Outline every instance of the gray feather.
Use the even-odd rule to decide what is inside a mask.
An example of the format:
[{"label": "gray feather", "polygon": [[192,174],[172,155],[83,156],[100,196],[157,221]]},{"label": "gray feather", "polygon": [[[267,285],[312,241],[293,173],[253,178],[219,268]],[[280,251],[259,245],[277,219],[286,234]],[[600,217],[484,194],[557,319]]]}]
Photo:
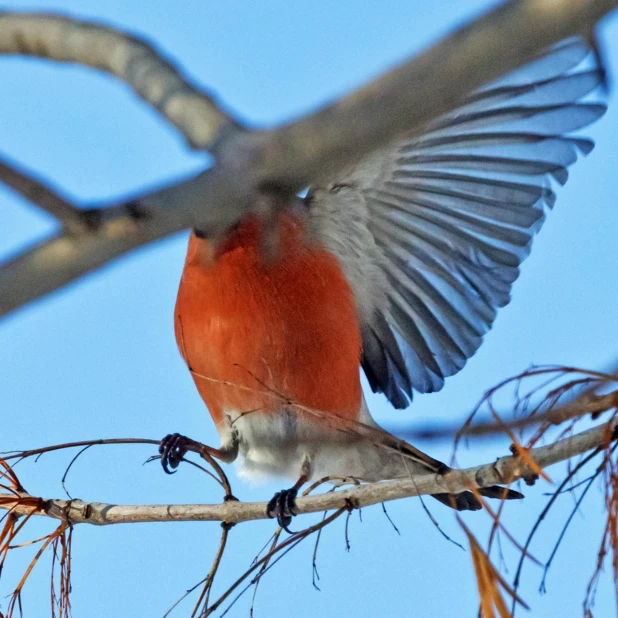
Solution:
[{"label": "gray feather", "polygon": [[564,185],[568,178],[568,169],[581,154],[588,154],[594,145],[588,138],[566,135],[590,124],[604,113],[605,105],[584,98],[603,81],[602,71],[595,67],[577,71],[577,67],[590,53],[583,40],[573,39],[553,48],[529,64],[472,94],[459,109],[450,112],[395,146],[377,152],[331,184],[311,190],[310,220],[313,237],[337,256],[356,299],[363,345],[362,365],[373,390],[383,392],[397,409],[406,406],[413,390],[424,393],[441,389],[445,377],[456,373],[477,350],[495,318],[497,308],[509,303],[511,286],[555,197],[552,180]]}]

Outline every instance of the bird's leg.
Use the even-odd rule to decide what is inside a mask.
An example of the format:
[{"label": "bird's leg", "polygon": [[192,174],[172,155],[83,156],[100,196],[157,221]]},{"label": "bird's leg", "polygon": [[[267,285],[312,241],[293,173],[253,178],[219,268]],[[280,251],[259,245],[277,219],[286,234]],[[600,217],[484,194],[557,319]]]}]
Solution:
[{"label": "bird's leg", "polygon": [[239,449],[239,441],[236,434],[232,434],[232,438],[229,444],[224,445],[219,449],[208,446],[177,433],[169,434],[162,439],[159,448],[162,466],[165,472],[169,474],[173,474],[186,453],[191,452],[197,453],[208,460],[210,456],[226,463],[231,463],[237,458]]},{"label": "bird's leg", "polygon": [[224,500],[236,500],[232,493],[228,478],[216,460],[217,458],[225,463],[231,463],[237,458],[239,450],[239,438],[237,432],[233,431],[228,442],[219,449],[213,448],[177,433],[168,435],[160,442],[159,451],[163,469],[168,474],[173,474],[187,452],[193,452],[198,454],[209,463],[216,473],[226,493]]},{"label": "bird's leg", "polygon": [[311,463],[309,457],[304,456],[301,466],[301,472],[298,480],[293,487],[277,492],[269,502],[267,506],[267,516],[270,518],[277,518],[278,524],[290,534],[294,534],[288,527],[292,521],[292,517],[296,515],[296,505],[295,500],[298,492],[303,485],[308,481],[311,476]]}]

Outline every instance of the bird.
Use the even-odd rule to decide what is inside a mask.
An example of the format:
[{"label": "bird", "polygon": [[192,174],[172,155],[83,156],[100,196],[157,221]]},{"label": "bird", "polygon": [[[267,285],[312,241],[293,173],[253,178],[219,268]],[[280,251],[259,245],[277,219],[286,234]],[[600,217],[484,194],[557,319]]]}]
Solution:
[{"label": "bird", "polygon": [[[604,113],[606,105],[588,96],[604,83],[604,73],[588,42],[576,37],[546,50],[527,65],[473,92],[455,109],[378,152],[278,209],[273,222],[251,211],[221,237],[211,238],[197,228],[191,232],[174,313],[177,345],[218,431],[222,445],[207,452],[224,462],[238,461],[241,477],[288,477],[296,484],[276,494],[268,504],[267,515],[287,529],[295,512],[295,498],[303,484],[323,477],[371,482],[408,477],[417,473],[445,474],[450,468],[381,428],[371,416],[360,384],[363,371],[372,391],[382,393],[395,409],[408,408],[415,394],[440,391],[446,378],[458,372],[477,350],[500,308],[507,304],[521,265],[556,198],[555,188],[567,182],[569,166],[593,149],[593,141],[572,133],[594,122]],[[163,466],[169,473],[197,443],[178,434],[169,434],[160,445]],[[457,510],[479,510],[481,501],[471,491],[455,494],[441,493],[432,497]],[[479,489],[482,496],[511,499],[523,498],[519,492],[496,486]],[[274,224],[278,246],[273,257],[264,249]]]}]

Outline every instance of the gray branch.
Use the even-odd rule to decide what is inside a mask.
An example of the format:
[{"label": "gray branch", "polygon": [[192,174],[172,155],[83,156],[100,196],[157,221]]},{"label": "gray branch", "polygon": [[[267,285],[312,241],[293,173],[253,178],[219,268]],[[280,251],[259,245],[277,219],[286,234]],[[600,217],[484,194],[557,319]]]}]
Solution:
[{"label": "gray branch", "polygon": [[[531,475],[531,471],[519,457],[509,456],[487,464],[461,470],[453,470],[443,475],[425,474],[401,480],[367,484],[350,489],[300,498],[296,501],[298,515],[338,509],[349,504],[358,508],[407,497],[448,492],[457,493],[473,487],[483,487],[498,484],[508,484]],[[40,507],[34,514],[68,521],[74,524],[85,523],[100,525],[131,523],[183,521],[220,521],[236,523],[267,518],[266,511],[267,503],[228,502],[209,505],[192,504],[178,505],[117,505],[77,500],[50,499],[41,501]],[[596,448],[601,449],[609,444],[614,438],[618,422],[613,419],[608,422],[548,445],[531,449],[530,455],[539,467],[545,468]],[[9,510],[20,515],[26,515],[32,512],[32,507],[19,505],[10,494],[0,494],[0,509]]]},{"label": "gray branch", "polygon": [[445,425],[441,427],[428,427],[418,430],[411,430],[397,431],[398,437],[408,440],[434,440],[447,439],[452,440],[453,436],[462,437],[495,437],[499,435],[504,436],[505,430],[520,430],[536,426],[547,427],[556,426],[571,420],[578,419],[587,415],[598,415],[612,408],[618,408],[618,391],[613,391],[602,395],[591,393],[577,398],[573,401],[540,414],[531,415],[506,421],[493,420],[479,423],[467,424],[463,426]]},{"label": "gray branch", "polygon": [[525,63],[549,46],[571,35],[590,36],[601,17],[618,6],[618,0],[511,0],[449,36],[425,52],[333,104],[287,126],[259,132],[244,131],[212,102],[211,98],[183,80],[175,69],[143,42],[109,28],[56,16],[0,13],[0,54],[18,53],[83,64],[108,71],[128,82],[144,100],[158,108],[194,145],[210,149],[216,157],[216,167],[196,177],[108,208],[99,216],[103,224],[86,226],[80,235],[60,234],[0,266],[0,316],[5,314],[68,283],[139,246],[188,227],[197,227],[209,235],[219,234],[246,214],[266,192],[293,199],[296,192],[312,183],[334,175],[396,139],[420,129],[425,123],[455,108],[473,89]]},{"label": "gray branch", "polygon": [[268,133],[264,147],[264,160],[261,172],[293,187],[305,186],[357,162],[368,154],[420,128],[429,121],[458,107],[469,93],[486,83],[526,63],[548,47],[570,36],[579,35],[591,38],[598,22],[605,14],[618,7],[618,0],[510,0],[475,21],[457,30],[427,50],[338,101],[297,122]]},{"label": "gray branch", "polygon": [[17,167],[7,161],[0,161],[0,178],[2,182],[24,198],[45,211],[60,222],[65,227],[81,231],[82,223],[82,216],[79,210],[55,192],[36,179],[33,174]]},{"label": "gray branch", "polygon": [[208,149],[226,128],[236,125],[235,121],[218,107],[209,95],[190,83],[182,76],[181,72],[145,41],[134,36],[100,24],[86,22],[59,15],[0,11],[0,54],[15,54],[39,57],[61,62],[75,63],[104,71],[118,77],[133,89],[138,96],[155,108],[185,136],[189,144],[197,148]]}]

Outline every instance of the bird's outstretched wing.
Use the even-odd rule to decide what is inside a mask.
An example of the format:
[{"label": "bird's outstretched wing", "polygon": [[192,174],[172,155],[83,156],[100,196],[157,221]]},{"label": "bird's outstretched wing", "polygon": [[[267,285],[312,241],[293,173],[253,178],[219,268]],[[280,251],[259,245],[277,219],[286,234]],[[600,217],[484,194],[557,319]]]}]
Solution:
[{"label": "bird's outstretched wing", "polygon": [[395,407],[405,407],[414,390],[422,393],[440,390],[446,377],[459,371],[478,348],[495,317],[497,308],[509,303],[511,286],[519,274],[519,265],[528,254],[532,239],[555,200],[553,186],[567,182],[567,167],[593,148],[591,140],[567,135],[597,120],[605,111],[605,105],[583,99],[602,82],[603,76],[584,42],[576,38],[553,48],[531,63],[472,94],[460,108],[436,120],[419,133],[394,146],[373,155],[328,186],[311,188],[307,198],[313,234],[337,256],[356,298],[363,338],[363,367],[373,391],[383,391]]}]

